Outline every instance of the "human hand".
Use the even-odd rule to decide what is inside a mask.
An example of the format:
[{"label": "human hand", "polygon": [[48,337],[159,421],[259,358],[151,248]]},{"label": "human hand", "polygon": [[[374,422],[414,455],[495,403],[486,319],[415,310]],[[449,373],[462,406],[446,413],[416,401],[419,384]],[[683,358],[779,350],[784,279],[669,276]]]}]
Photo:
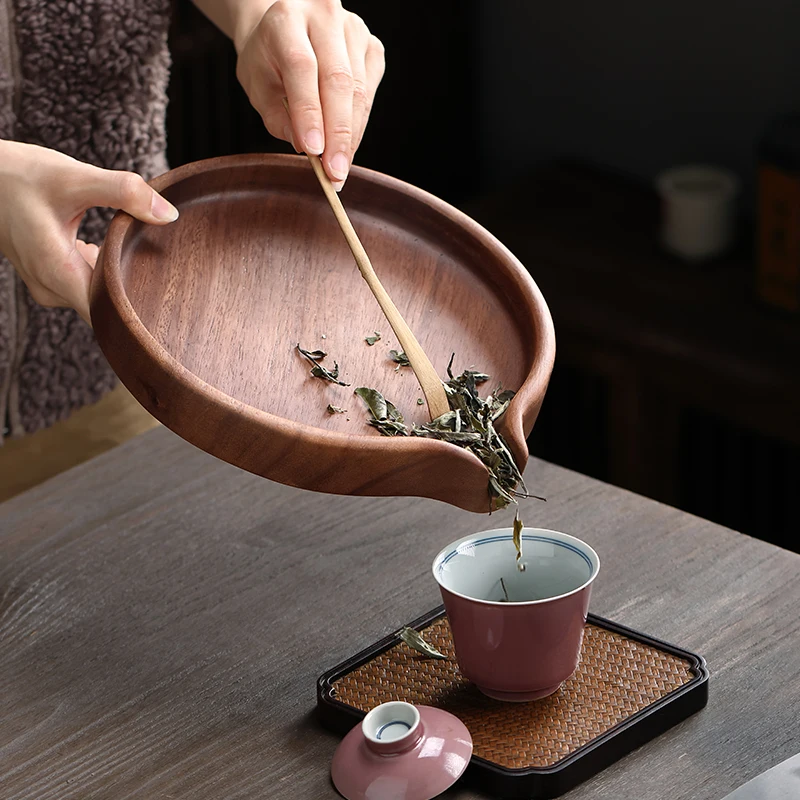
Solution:
[{"label": "human hand", "polygon": [[16,268],[35,301],[46,307],[73,307],[90,324],[89,300],[91,279],[99,248],[77,238],[78,228],[87,209],[97,206],[108,206],[124,210],[141,221],[153,224],[164,224],[176,220],[179,212],[135,173],[102,169],[76,160],[54,150],[17,142],[0,140],[0,250]]},{"label": "human hand", "polygon": [[[243,13],[235,23],[234,40],[238,54],[237,76],[270,133],[293,144],[297,151],[321,156],[322,162],[337,191],[341,189],[365,130],[376,91],[384,73],[385,65],[383,44],[369,30],[361,18],[343,9],[339,0],[265,0],[247,19]],[[290,116],[282,105],[284,96],[288,102]]]}]

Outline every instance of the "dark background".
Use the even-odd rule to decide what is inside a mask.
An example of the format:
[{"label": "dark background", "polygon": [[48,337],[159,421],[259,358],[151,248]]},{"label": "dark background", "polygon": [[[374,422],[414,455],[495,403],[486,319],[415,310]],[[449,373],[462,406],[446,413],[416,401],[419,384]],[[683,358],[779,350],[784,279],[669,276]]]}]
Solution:
[{"label": "dark background", "polygon": [[[356,162],[414,183],[465,210],[500,238],[526,264],[550,304],[557,331],[558,357],[545,404],[530,441],[532,453],[800,552],[800,317],[759,302],[755,289],[754,234],[760,140],[772,119],[800,107],[800,5],[793,0],[720,0],[606,4],[455,0],[387,4],[353,0],[344,6],[362,16],[387,49],[387,70]],[[173,62],[168,123],[170,165],[231,153],[290,150],[267,133],[235,79],[235,54],[230,43],[185,0],[176,0],[171,42]],[[735,171],[743,182],[737,247],[728,255],[701,266],[690,266],[662,253],[657,245],[658,204],[650,187],[659,169],[690,162],[712,163]]]}]

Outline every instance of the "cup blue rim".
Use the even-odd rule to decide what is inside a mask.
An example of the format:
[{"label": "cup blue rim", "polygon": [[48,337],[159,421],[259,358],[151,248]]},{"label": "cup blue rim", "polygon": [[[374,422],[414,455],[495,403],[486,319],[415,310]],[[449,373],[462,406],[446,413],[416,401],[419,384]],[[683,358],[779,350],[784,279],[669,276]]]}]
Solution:
[{"label": "cup blue rim", "polygon": [[598,554],[589,544],[570,534],[549,529],[523,527],[521,541],[549,541],[579,553],[584,557],[590,567],[590,576],[584,583],[566,593],[536,600],[522,601],[495,601],[470,596],[443,585],[437,572],[441,566],[457,554],[459,547],[466,544],[478,544],[480,540],[505,540],[513,538],[513,528],[505,527],[470,534],[454,541],[442,548],[433,560],[432,567],[433,576],[440,588],[455,596],[484,605],[502,607],[527,606],[549,603],[579,593],[591,585],[599,573],[600,561]]}]

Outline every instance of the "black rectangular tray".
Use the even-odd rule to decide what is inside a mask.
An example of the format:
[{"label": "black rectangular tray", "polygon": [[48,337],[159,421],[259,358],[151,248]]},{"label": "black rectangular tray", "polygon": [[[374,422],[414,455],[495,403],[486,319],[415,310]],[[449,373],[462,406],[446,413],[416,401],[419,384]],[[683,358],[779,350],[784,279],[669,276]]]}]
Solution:
[{"label": "black rectangular tray", "polygon": [[470,765],[461,780],[482,791],[503,797],[554,798],[568,791],[639,746],[657,736],[706,705],[709,674],[703,657],[592,614],[588,616],[581,659],[574,675],[551,697],[523,704],[503,703],[484,696],[458,673],[445,610],[440,606],[409,624],[449,658],[445,661],[427,658],[412,650],[393,633],[320,676],[317,687],[318,709],[323,725],[344,735],[375,705],[393,700],[440,707],[460,717],[473,735],[474,751]]}]

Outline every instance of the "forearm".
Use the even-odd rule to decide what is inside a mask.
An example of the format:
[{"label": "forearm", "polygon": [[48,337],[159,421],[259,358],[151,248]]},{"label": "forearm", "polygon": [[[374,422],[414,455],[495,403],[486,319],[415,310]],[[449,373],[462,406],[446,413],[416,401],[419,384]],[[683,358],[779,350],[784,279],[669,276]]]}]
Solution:
[{"label": "forearm", "polygon": [[277,0],[192,0],[195,6],[232,40],[238,53],[247,37],[269,8]]}]

